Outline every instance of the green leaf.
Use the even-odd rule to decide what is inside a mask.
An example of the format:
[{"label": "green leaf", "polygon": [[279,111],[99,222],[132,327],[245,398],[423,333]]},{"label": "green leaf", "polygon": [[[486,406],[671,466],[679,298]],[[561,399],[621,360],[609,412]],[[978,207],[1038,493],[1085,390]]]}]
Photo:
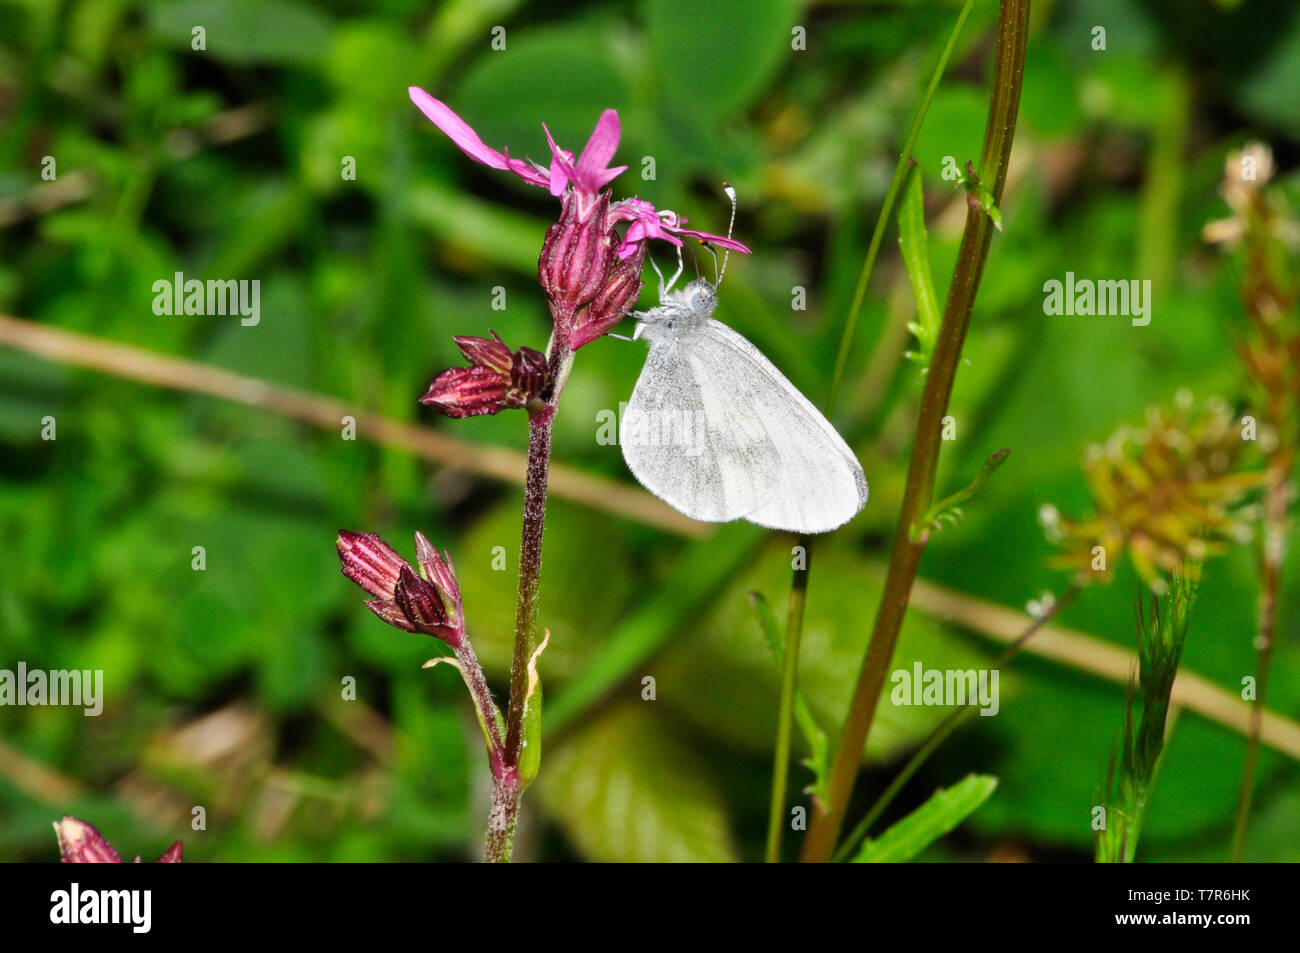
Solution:
[{"label": "green leaf", "polygon": [[412,220],[438,237],[497,265],[508,267],[530,276],[536,272],[537,260],[545,234],[545,226],[532,217],[508,209],[506,203],[495,204],[474,199],[450,188],[425,182],[411,188],[406,197],[406,208]]},{"label": "green leaf", "polygon": [[799,6],[792,0],[714,0],[708,3],[681,3],[674,0],[647,0],[644,6],[651,54],[663,86],[680,100],[709,115],[730,115],[750,104],[772,80],[785,57],[792,53],[792,32]]},{"label": "green leaf", "polygon": [[537,775],[540,767],[542,747],[542,716],[543,694],[540,676],[538,672],[538,663],[550,640],[550,633],[548,629],[527,663],[528,687],[524,702],[522,733],[523,746],[519,761],[519,774],[524,787],[530,785]]},{"label": "green leaf", "polygon": [[912,288],[917,311],[917,321],[908,325],[918,341],[918,351],[908,351],[906,356],[926,369],[930,366],[941,320],[941,310],[934,288],[928,251],[928,235],[926,230],[920,167],[914,167],[908,176],[898,209],[899,241],[904,262]]},{"label": "green leaf", "polygon": [[[789,590],[792,542],[778,537],[771,540],[729,586],[713,596],[707,608],[679,621],[672,641],[648,670],[657,677],[660,703],[689,720],[701,733],[749,750],[769,753],[775,732],[781,678],[768,650],[755,639],[748,592]],[[800,688],[820,724],[836,724],[844,716],[880,596],[881,571],[850,547],[829,540],[816,570],[810,575],[800,659]],[[893,661],[893,669],[909,669],[918,660],[929,668],[962,669],[986,667],[988,659],[983,647],[956,636],[941,623],[915,611],[907,613]],[[884,764],[896,759],[925,737],[948,710],[937,706],[894,705],[887,690],[882,696],[865,755],[870,764]],[[1000,684],[1004,704],[1016,690],[1008,672]]]},{"label": "green leaf", "polygon": [[575,719],[606,692],[632,674],[676,635],[691,626],[694,617],[743,566],[766,531],[751,524],[733,524],[720,531],[713,537],[691,546],[678,558],[676,569],[650,593],[630,616],[604,637],[585,665],[565,684],[563,692],[551,705],[550,715],[552,730]]},{"label": "green leaf", "polygon": [[313,8],[284,0],[180,0],[180,2],[159,3],[150,7],[148,17],[150,28],[158,36],[174,45],[192,49],[196,38],[195,29],[202,27],[206,54],[218,60],[234,63],[311,64],[322,59],[330,48],[332,24],[328,18]]},{"label": "green leaf", "polygon": [[590,723],[552,754],[537,783],[545,810],[562,823],[573,842],[592,860],[622,862],[724,862],[736,860],[724,804],[713,780],[714,770],[671,734],[654,704],[629,703]]},{"label": "green leaf", "polygon": [[[559,146],[579,155],[604,109],[628,110],[631,97],[626,62],[615,54],[615,45],[605,35],[589,26],[521,30],[508,34],[506,51],[490,51],[484,36],[484,53],[468,67],[447,101],[491,147],[500,150],[507,147],[511,156],[549,162],[550,151],[541,125],[545,122]],[[447,154],[456,156],[464,169],[472,163],[448,144]],[[508,173],[495,173],[504,181],[513,178]],[[616,157],[615,165],[627,162],[625,158]]]},{"label": "green leaf", "polygon": [[938,790],[920,807],[893,825],[878,838],[865,842],[852,862],[859,863],[884,862],[905,862],[913,859],[931,844],[954,829],[985,802],[997,787],[997,777],[971,774],[951,788]]},{"label": "green leaf", "polygon": [[932,531],[941,530],[946,523],[954,525],[965,516],[960,506],[977,493],[991,474],[1005,461],[1011,451],[1005,447],[989,456],[970,484],[933,505],[919,521],[911,527],[910,536],[915,543],[927,539]]}]

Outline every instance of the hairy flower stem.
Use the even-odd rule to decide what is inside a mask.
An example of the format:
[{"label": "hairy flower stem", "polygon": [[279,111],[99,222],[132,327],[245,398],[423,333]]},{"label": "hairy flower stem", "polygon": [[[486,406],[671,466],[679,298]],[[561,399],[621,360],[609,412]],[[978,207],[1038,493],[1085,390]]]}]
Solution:
[{"label": "hairy flower stem", "polygon": [[566,322],[556,321],[557,330],[548,349],[548,367],[553,385],[540,404],[529,410],[530,430],[519,565],[515,629],[506,734],[500,771],[494,771],[494,791],[488,829],[486,859],[490,862],[509,862],[523,788],[518,770],[524,743],[524,717],[529,683],[528,664],[537,646],[537,617],[553,418],[572,360],[566,332],[561,330]]},{"label": "hairy flower stem", "polygon": [[[945,311],[920,406],[903,503],[901,507],[890,564],[875,623],[832,764],[826,802],[814,810],[800,860],[823,863],[831,858],[843,820],[925,545],[923,541],[912,541],[912,529],[928,510],[932,497],[941,430],[994,226],[982,208],[969,208]],[[1000,202],[1018,113],[1028,29],[1029,0],[1003,0],[1000,6],[994,81],[979,172],[981,184],[990,191],[994,204]]]},{"label": "hairy flower stem", "polygon": [[509,863],[512,855],[518,810],[522,792],[519,786],[517,772],[495,777],[488,823],[485,852],[485,863]]}]

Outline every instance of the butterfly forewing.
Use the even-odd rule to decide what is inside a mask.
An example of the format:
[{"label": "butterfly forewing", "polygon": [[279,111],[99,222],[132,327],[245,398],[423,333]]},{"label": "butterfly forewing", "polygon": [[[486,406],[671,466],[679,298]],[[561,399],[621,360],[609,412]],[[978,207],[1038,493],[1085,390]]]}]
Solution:
[{"label": "butterfly forewing", "polygon": [[708,523],[738,519],[760,507],[776,490],[779,454],[764,428],[754,426],[743,398],[733,390],[719,397],[711,385],[706,397],[704,374],[691,356],[690,342],[694,335],[651,340],[646,363],[620,421],[620,443],[627,466],[642,485],[685,515]]}]

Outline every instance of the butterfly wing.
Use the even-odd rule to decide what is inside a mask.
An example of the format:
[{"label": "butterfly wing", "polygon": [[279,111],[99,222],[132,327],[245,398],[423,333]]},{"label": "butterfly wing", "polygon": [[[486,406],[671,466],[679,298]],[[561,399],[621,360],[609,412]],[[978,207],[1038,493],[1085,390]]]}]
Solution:
[{"label": "butterfly wing", "polygon": [[[739,515],[761,526],[803,533],[827,532],[845,523],[866,505],[869,489],[860,463],[832,425],[746,337],[711,318],[690,338],[691,360],[697,379],[703,382],[704,402],[729,400],[745,407],[750,426],[760,425],[778,452],[773,490],[753,510]],[[774,478],[764,475],[765,485]]]},{"label": "butterfly wing", "polygon": [[716,371],[725,379],[737,377],[737,367],[717,357],[699,360],[698,331],[652,341],[645,365],[620,420],[619,442],[628,467],[642,485],[686,516],[709,523],[738,519],[760,507],[776,490],[780,468],[780,456],[766,429],[755,424],[742,392],[709,374]]}]

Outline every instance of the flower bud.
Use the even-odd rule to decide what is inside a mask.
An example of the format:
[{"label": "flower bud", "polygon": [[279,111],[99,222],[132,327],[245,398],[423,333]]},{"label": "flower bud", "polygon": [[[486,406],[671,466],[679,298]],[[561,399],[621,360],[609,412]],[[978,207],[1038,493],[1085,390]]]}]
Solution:
[{"label": "flower bud", "polygon": [[548,229],[539,260],[539,280],[551,303],[553,312],[558,315],[572,315],[582,306],[592,300],[604,285],[612,262],[616,260],[614,252],[616,236],[608,219],[609,201],[607,192],[582,210],[572,191],[566,194],[560,221]]},{"label": "flower bud", "polygon": [[[122,858],[92,825],[71,816],[66,816],[54,824],[63,863],[123,863]],[[179,839],[158,858],[157,863],[178,863],[182,861],[183,845]],[[138,863],[142,860],[138,855],[133,862]]]},{"label": "flower bud", "polygon": [[512,366],[513,354],[510,349],[494,331],[490,331],[491,339],[468,336],[457,336],[452,338],[464,356],[471,364],[490,369],[500,374],[508,374]]},{"label": "flower bud", "polygon": [[586,309],[578,316],[570,340],[570,345],[574,350],[602,336],[619,323],[635,303],[644,284],[640,277],[644,254],[644,244],[640,244],[629,258],[619,261],[611,268],[605,284]]},{"label": "flower bud", "polygon": [[445,416],[456,418],[495,414],[506,409],[523,408],[541,396],[550,381],[545,356],[531,348],[521,348],[516,352],[510,350],[493,331],[493,338],[457,337],[455,341],[465,357],[475,363],[471,366],[444,370],[435,377],[420,402],[432,406]]},{"label": "flower bud", "polygon": [[423,574],[418,573],[377,535],[340,531],[337,543],[343,574],[375,598],[366,601],[366,606],[385,622],[404,631],[430,635],[446,642],[455,649],[464,639],[460,592],[449,557],[443,558],[422,534],[416,533],[417,561]]}]

